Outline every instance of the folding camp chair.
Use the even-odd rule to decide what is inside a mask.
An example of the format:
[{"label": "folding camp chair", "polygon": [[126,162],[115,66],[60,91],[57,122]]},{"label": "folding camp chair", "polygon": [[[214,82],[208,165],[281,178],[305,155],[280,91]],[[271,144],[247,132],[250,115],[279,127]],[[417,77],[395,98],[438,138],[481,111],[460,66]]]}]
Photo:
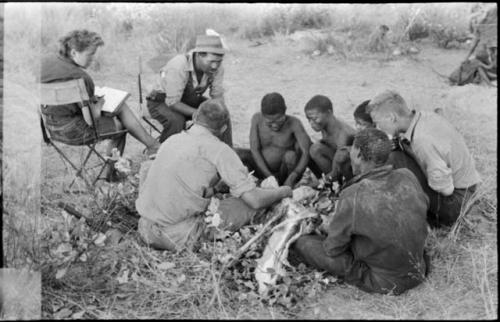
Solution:
[{"label": "folding camp chair", "polygon": [[[95,120],[92,111],[93,105],[89,98],[83,79],[78,79],[69,81],[50,83],[41,83],[41,107],[50,105],[53,106],[71,104],[77,104],[82,108],[88,108],[91,116],[94,139],[89,143],[75,144],[77,145],[86,146],[89,150],[80,165],[70,159],[55,142],[61,143],[67,145],[72,145],[52,137],[51,138],[50,129],[46,127],[45,117],[39,109],[41,129],[44,141],[47,145],[51,145],[58,153],[64,161],[68,162],[75,171],[75,175],[68,189],[72,187],[78,177],[82,178],[90,191],[104,170],[106,166],[112,162],[110,159],[103,156],[96,150],[96,145],[101,141],[115,137],[120,134],[124,135],[129,131],[125,130],[116,131],[108,133],[98,133],[95,124]],[[95,154],[99,160],[99,165],[92,167],[88,166],[87,164],[92,154]],[[89,170],[98,166],[102,167],[93,180]]]}]

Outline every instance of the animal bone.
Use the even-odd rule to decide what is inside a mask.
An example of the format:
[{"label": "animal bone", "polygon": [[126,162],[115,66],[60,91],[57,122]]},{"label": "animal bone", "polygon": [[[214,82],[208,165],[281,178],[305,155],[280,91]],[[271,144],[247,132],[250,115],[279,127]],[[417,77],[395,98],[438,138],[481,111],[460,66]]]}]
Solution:
[{"label": "animal bone", "polygon": [[284,206],[280,203],[273,208],[273,215],[271,219],[262,227],[258,233],[257,233],[249,240],[239,249],[234,254],[227,257],[225,267],[228,268],[234,265],[241,256],[254,244],[258,241],[264,236],[268,234],[271,229],[270,227],[279,219],[280,219],[285,211]]},{"label": "animal bone", "polygon": [[304,219],[316,217],[319,216],[292,199],[286,198],[280,202],[288,207],[283,222],[272,229],[273,232],[263,253],[263,255],[257,262],[257,266],[255,270],[255,277],[259,286],[259,292],[262,294],[266,293],[269,285],[275,284],[278,276],[284,276],[285,272],[283,265],[289,265],[287,259],[289,247],[294,241],[304,233],[304,225],[302,225]]}]

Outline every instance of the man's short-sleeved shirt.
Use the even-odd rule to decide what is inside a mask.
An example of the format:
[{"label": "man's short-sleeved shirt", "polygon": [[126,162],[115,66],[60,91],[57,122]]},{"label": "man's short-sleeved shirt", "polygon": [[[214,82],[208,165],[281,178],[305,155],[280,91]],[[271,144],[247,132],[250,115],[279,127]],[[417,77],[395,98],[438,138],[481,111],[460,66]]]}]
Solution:
[{"label": "man's short-sleeved shirt", "polygon": [[174,104],[180,102],[185,88],[190,77],[192,78],[193,86],[199,89],[201,93],[205,92],[209,87],[211,98],[218,98],[222,97],[224,93],[223,84],[223,80],[224,70],[222,64],[212,76],[210,76],[204,73],[200,82],[199,83],[194,71],[193,56],[194,52],[191,52],[173,57],[160,71],[159,89],[166,93],[166,105],[169,106]]},{"label": "man's short-sleeved shirt", "polygon": [[475,163],[462,135],[445,119],[441,116],[435,113],[424,111],[416,112],[407,131],[404,136],[409,140],[417,161],[426,175],[430,187],[434,190],[441,193],[452,188],[464,189],[480,182],[480,177],[475,167]]},{"label": "man's short-sleeved shirt", "polygon": [[213,135],[207,128],[195,124],[188,130],[172,136],[162,144],[142,186],[136,203],[136,207],[140,215],[164,226],[174,225],[202,214],[208,206],[210,198],[203,198],[204,191],[221,179],[229,186],[231,195],[238,198],[244,193],[254,189],[256,185],[254,180],[235,152],[226,144]]}]

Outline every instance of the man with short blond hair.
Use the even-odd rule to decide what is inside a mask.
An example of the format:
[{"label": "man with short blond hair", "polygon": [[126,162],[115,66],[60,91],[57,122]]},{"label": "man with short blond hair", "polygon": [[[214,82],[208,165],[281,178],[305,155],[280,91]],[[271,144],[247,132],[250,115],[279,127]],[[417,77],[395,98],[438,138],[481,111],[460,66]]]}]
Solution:
[{"label": "man with short blond hair", "polygon": [[[393,114],[398,117],[407,118],[411,116],[412,112],[408,107],[405,101],[402,96],[398,93],[391,90],[387,90],[374,97],[368,104],[366,108],[370,115],[372,111],[376,111],[379,116],[379,121],[389,120]],[[378,128],[379,128],[379,124],[375,123]],[[386,133],[390,135],[394,135],[392,133]],[[384,105],[384,108],[379,108]]]},{"label": "man with short blond hair", "polygon": [[392,91],[386,91],[376,96],[370,103],[368,109],[373,120],[377,127],[392,136],[399,136],[402,143],[414,157],[424,172],[431,190],[429,194],[430,204],[429,223],[435,226],[452,226],[459,216],[464,204],[476,190],[477,185],[481,180],[479,175],[475,168],[475,163],[462,135],[444,118],[439,114],[431,112],[410,110],[399,93]]}]

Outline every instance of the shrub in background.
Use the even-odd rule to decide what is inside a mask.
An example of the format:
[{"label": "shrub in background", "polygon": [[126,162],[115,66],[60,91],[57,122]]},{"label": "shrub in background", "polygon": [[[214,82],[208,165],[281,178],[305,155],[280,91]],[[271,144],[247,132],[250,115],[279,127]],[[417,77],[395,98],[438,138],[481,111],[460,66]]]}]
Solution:
[{"label": "shrub in background", "polygon": [[309,5],[311,4],[281,4],[277,5],[268,5],[266,8],[261,6],[259,12],[252,11],[246,12],[246,19],[245,23],[240,25],[239,32],[243,38],[250,39],[261,37],[281,35],[288,35],[298,30],[327,28],[331,26],[332,20],[330,14],[331,10],[329,5],[319,4]]},{"label": "shrub in background", "polygon": [[451,43],[461,43],[465,41],[470,37],[468,29],[470,14],[471,3],[436,3],[432,4],[414,4],[402,9],[399,14],[399,17],[392,29],[399,32],[399,41],[412,41],[429,37],[433,43],[442,48],[449,48]]},{"label": "shrub in background", "polygon": [[456,41],[461,42],[467,39],[468,17],[472,3],[408,4],[251,4],[169,3],[109,4],[97,3],[77,4],[52,3],[42,5],[42,51],[53,51],[59,37],[70,30],[78,28],[88,28],[101,34],[105,42],[105,55],[98,52],[91,70],[102,71],[118,64],[124,67],[131,60],[142,54],[145,60],[161,55],[183,52],[194,46],[195,35],[203,33],[206,28],[212,28],[227,36],[235,36],[250,40],[263,37],[287,36],[301,30],[320,30],[335,31],[335,37],[317,40],[317,50],[323,51],[330,46],[335,47],[337,52],[364,51],[363,46],[373,29],[383,24],[388,25],[390,29],[389,38],[395,45],[405,41],[412,41],[429,36],[437,46],[448,47]]}]

